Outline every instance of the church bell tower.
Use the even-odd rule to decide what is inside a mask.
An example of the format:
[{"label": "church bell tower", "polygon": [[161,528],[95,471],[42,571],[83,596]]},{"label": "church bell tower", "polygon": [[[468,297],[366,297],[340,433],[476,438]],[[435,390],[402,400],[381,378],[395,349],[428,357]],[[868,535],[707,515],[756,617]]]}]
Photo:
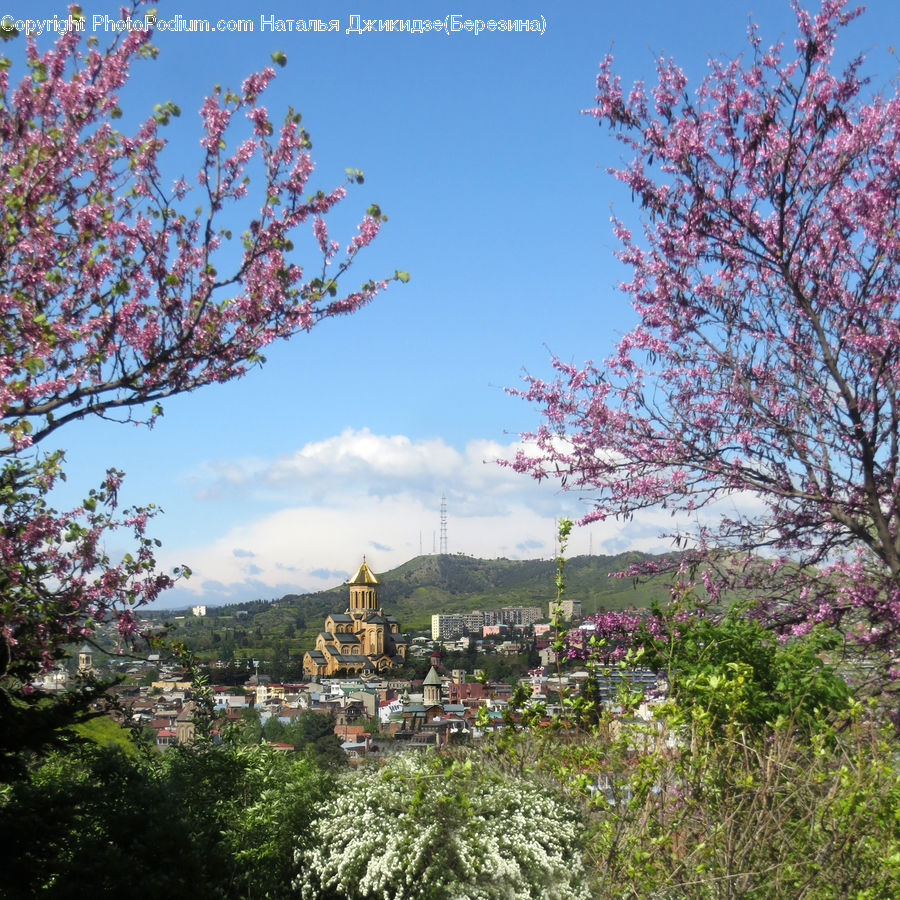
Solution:
[{"label": "church bell tower", "polygon": [[377,611],[377,591],[378,579],[368,566],[364,558],[363,563],[348,583],[350,595],[350,613],[368,611]]}]

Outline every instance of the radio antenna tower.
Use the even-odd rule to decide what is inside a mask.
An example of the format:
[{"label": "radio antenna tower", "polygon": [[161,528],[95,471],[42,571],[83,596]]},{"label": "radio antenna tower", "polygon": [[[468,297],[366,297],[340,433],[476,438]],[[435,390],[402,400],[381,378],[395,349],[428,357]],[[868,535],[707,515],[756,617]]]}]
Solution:
[{"label": "radio antenna tower", "polygon": [[440,554],[448,554],[447,521],[447,506],[446,497],[442,494],[440,510]]}]

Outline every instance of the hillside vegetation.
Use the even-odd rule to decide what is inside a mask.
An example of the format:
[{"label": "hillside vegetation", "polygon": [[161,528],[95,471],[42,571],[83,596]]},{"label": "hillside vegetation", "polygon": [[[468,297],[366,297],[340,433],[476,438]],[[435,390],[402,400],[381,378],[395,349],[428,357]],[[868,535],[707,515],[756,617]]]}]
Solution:
[{"label": "hillside vegetation", "polygon": [[[442,554],[418,556],[396,568],[380,574],[379,598],[384,608],[397,617],[405,628],[429,628],[431,615],[514,606],[539,606],[546,611],[554,596],[555,561],[551,560],[480,559],[461,555]],[[665,589],[663,582],[635,586],[630,579],[612,578],[612,574],[626,570],[632,563],[652,558],[645,554],[631,552],[612,556],[579,556],[567,562],[568,598],[582,600],[586,613],[607,608],[618,609],[627,606],[646,606]],[[347,589],[342,585],[329,590],[296,598],[299,607],[311,614],[320,610],[323,616],[334,609],[346,607]]]}]

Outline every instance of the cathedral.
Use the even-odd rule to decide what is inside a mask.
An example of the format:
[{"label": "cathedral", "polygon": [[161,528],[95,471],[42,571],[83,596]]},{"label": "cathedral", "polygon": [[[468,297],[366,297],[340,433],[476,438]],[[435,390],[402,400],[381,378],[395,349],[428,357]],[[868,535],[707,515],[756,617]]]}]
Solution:
[{"label": "cathedral", "polygon": [[339,674],[371,674],[380,673],[404,664],[406,655],[406,641],[400,633],[399,623],[393,616],[385,615],[379,606],[377,596],[378,579],[364,561],[349,582],[349,607],[343,614],[330,614],[325,620],[324,630],[318,634],[314,648],[305,654],[303,662],[304,674],[314,676],[333,676]]}]

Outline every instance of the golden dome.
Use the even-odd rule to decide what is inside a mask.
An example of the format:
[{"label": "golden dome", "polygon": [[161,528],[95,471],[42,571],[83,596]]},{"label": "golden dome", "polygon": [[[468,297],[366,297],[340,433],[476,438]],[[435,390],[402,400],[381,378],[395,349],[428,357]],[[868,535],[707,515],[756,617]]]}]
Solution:
[{"label": "golden dome", "polygon": [[355,574],[347,583],[351,585],[358,585],[369,584],[374,585],[379,583],[378,579],[368,566],[364,558],[363,562]]}]

